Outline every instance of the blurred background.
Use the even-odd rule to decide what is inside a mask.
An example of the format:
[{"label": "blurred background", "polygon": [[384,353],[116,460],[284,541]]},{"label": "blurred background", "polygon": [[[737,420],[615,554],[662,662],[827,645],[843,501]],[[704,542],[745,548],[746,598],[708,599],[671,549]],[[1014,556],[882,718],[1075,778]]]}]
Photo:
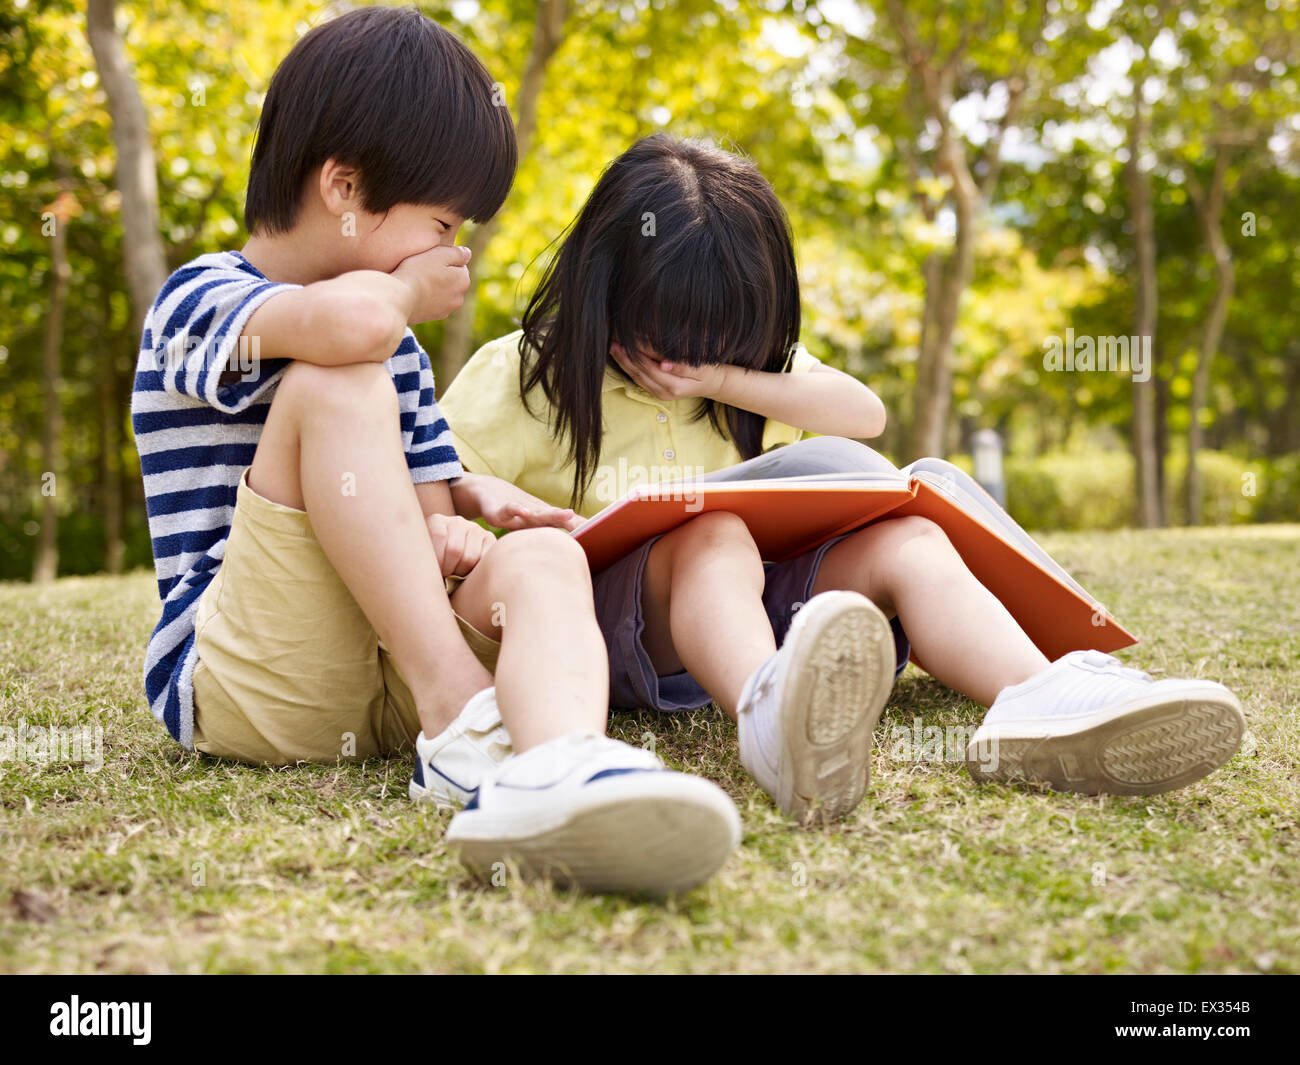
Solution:
[{"label": "blurred background", "polygon": [[[1013,515],[1030,529],[1099,529],[1300,520],[1300,245],[1295,204],[1300,201],[1300,11],[1295,0],[1121,4],[1119,0],[982,3],[870,0],[458,0],[417,6],[467,40],[501,84],[519,129],[523,164],[499,218],[462,238],[474,247],[475,300],[446,322],[417,328],[444,389],[476,345],[513,329],[551,243],[564,231],[604,165],[637,138],[659,130],[713,138],[754,158],[787,206],[797,238],[809,350],[875,387],[892,412],[887,435],[873,444],[900,464],[934,453],[970,466],[972,445],[994,431],[1003,445],[1006,499]],[[243,246],[242,206],[251,142],[263,94],[277,63],[309,27],[355,5],[265,0],[79,3],[1,0],[0,26],[0,579],[39,579],[152,564],[128,406],[143,312],[168,272],[198,254]],[[1051,369],[1049,352],[1071,338],[1150,337],[1151,374]]]}]

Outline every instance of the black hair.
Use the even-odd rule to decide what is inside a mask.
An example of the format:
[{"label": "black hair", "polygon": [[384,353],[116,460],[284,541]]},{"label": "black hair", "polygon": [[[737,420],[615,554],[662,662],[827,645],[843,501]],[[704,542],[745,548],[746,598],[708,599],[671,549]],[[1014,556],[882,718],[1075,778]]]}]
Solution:
[{"label": "black hair", "polygon": [[[789,220],[772,188],[751,161],[708,143],[658,134],[639,141],[607,167],[566,235],[524,313],[519,386],[524,399],[539,384],[553,410],[552,426],[574,465],[573,505],[578,503],[595,475],[602,445],[602,382],[609,366],[624,374],[608,353],[612,343],[653,350],[660,359],[693,365],[725,363],[761,371],[782,372],[798,339],[800,326],[799,288]],[[748,459],[760,453],[765,419],[758,414],[703,399],[697,410]]]},{"label": "black hair", "polygon": [[511,114],[485,67],[457,37],[413,8],[372,7],[351,11],[314,28],[299,40],[273,75],[259,119],[244,212],[247,231],[282,232],[291,228],[298,214],[305,178],[329,158],[359,169],[362,207],[379,214],[399,204],[444,205],[480,223],[497,212],[510,189],[517,164],[517,147]]}]

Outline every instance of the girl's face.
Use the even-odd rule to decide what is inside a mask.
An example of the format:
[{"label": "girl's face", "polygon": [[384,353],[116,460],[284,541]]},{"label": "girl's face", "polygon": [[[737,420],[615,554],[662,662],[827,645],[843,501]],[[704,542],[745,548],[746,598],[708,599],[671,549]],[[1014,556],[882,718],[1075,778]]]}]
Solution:
[{"label": "girl's face", "polygon": [[694,398],[716,398],[725,382],[728,367],[721,363],[693,365],[662,360],[655,351],[642,346],[634,354],[616,342],[610,346],[610,355],[616,362],[641,389],[658,399],[666,401]]}]

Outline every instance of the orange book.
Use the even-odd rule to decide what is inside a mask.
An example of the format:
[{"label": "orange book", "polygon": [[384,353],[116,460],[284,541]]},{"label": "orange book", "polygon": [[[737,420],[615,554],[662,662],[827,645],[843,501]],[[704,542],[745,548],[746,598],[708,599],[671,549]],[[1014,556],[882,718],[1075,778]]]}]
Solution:
[{"label": "orange book", "polygon": [[782,562],[877,520],[919,514],[939,524],[974,575],[1001,601],[1049,661],[1074,650],[1091,649],[1109,652],[1137,643],[1137,639],[1018,526],[975,482],[949,464],[923,460],[898,473],[831,474],[763,480],[716,480],[672,481],[638,487],[588,520],[574,534],[586,552],[593,573],[600,571],[650,538],[677,528],[698,514],[722,509],[743,518],[765,561]]}]

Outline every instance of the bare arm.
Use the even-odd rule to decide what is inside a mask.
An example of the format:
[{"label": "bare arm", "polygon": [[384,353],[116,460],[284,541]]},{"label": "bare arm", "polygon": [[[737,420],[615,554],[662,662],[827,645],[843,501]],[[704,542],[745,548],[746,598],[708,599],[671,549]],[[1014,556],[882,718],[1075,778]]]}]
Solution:
[{"label": "bare arm", "polygon": [[284,357],[326,366],[381,361],[390,357],[402,341],[412,299],[408,286],[394,276],[375,271],[357,271],[275,294],[255,310],[245,325],[242,335],[256,342],[264,357]]},{"label": "bare arm", "polygon": [[435,514],[450,515],[456,514],[450,482],[446,481],[435,481],[415,485],[415,489],[422,511],[426,518]]},{"label": "bare arm", "polygon": [[648,392],[660,399],[709,398],[809,432],[861,439],[878,437],[885,429],[886,411],[881,399],[862,382],[832,367],[819,365],[806,373],[779,373],[749,370],[727,364],[692,366],[631,356],[617,344],[610,352],[623,368]]},{"label": "bare arm", "polygon": [[[241,336],[256,338],[261,356],[287,358],[323,365],[386,361],[398,347],[409,324],[443,318],[461,305],[469,285],[468,250],[460,246],[440,245],[404,259],[391,274],[364,269],[278,293],[265,301],[247,320]],[[238,369],[238,352],[232,351],[230,370]]]},{"label": "bare arm", "polygon": [[712,398],[723,403],[760,414],[770,419],[814,433],[862,439],[878,437],[885,429],[886,412],[883,402],[869,387],[851,376],[831,367],[817,366],[807,373],[770,373],[727,366],[721,376],[721,385]]}]

